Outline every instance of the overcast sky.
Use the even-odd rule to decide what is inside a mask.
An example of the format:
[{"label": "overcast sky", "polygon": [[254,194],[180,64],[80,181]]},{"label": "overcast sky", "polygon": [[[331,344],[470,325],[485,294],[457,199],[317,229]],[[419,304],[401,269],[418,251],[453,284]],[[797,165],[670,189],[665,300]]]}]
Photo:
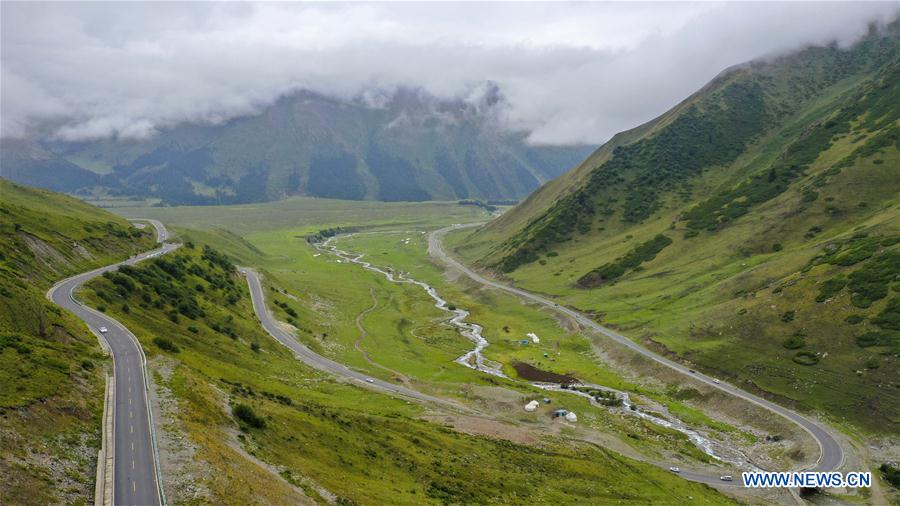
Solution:
[{"label": "overcast sky", "polygon": [[302,88],[348,98],[369,90],[390,90],[399,85],[419,87],[443,97],[467,97],[489,80],[497,83],[508,101],[508,125],[529,130],[533,143],[601,143],[618,131],[635,126],[665,111],[730,65],[763,56],[836,40],[846,44],[865,33],[868,22],[886,22],[898,15],[898,3],[795,3],[409,4],[92,3],[2,3],[2,58],[0,127],[4,136],[41,135],[73,140],[108,137],[139,138],[184,121],[217,122],[256,111],[285,94]]}]

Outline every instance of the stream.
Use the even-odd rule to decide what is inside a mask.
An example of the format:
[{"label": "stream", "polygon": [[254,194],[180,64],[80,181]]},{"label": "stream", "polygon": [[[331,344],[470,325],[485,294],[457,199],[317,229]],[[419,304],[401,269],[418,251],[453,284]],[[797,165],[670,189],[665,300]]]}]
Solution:
[{"label": "stream", "polygon": [[[459,333],[474,343],[475,347],[454,361],[469,368],[500,377],[508,378],[502,371],[502,364],[485,358],[482,352],[490,343],[482,336],[483,327],[477,324],[466,322],[469,312],[460,308],[450,308],[446,300],[442,299],[434,288],[426,283],[408,277],[402,272],[395,274],[391,268],[383,269],[373,265],[369,262],[362,260],[364,254],[353,254],[339,249],[331,243],[334,236],[323,242],[323,246],[345,261],[357,264],[368,270],[382,274],[391,282],[417,285],[424,289],[435,302],[435,307],[453,314],[449,322],[459,329]],[[347,237],[353,234],[342,236]]]},{"label": "stream", "polygon": [[[395,274],[394,269],[377,267],[363,260],[364,254],[355,254],[338,249],[332,242],[337,237],[349,237],[356,234],[329,237],[320,247],[326,249],[344,261],[357,264],[368,270],[382,274],[391,282],[417,285],[424,289],[435,302],[435,307],[453,314],[449,322],[459,329],[459,333],[474,343],[475,347],[453,361],[469,368],[499,377],[508,378],[502,371],[502,364],[485,358],[482,352],[490,343],[482,336],[483,326],[465,321],[470,313],[460,308],[451,309],[446,301],[437,293],[436,289],[424,282],[412,278],[401,272]],[[615,393],[622,401],[622,408],[607,407],[607,409],[619,409],[627,414],[645,419],[657,425],[675,430],[686,435],[690,441],[713,459],[739,467],[757,470],[742,452],[711,440],[692,429],[676,418],[672,421],[639,410],[632,402],[628,393],[597,385],[587,384],[576,385]],[[600,406],[590,394],[569,388],[565,389],[558,384],[534,382],[533,386],[542,390],[574,394],[589,398],[592,405]]]}]

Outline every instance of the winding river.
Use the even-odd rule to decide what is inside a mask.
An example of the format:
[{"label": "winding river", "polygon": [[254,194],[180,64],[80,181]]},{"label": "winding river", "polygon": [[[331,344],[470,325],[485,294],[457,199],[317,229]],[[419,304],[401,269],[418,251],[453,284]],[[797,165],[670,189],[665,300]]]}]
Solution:
[{"label": "winding river", "polygon": [[[339,249],[332,243],[337,237],[346,238],[359,234],[347,234],[328,238],[324,243],[316,244],[318,248],[326,250],[337,256],[342,261],[359,265],[368,270],[382,274],[388,280],[395,283],[412,284],[422,287],[435,302],[435,307],[453,314],[448,322],[457,328],[462,335],[474,343],[475,347],[454,361],[469,368],[499,377],[508,378],[502,371],[502,364],[488,359],[482,353],[490,344],[482,335],[483,327],[477,324],[465,321],[470,313],[464,309],[456,307],[451,308],[432,286],[410,277],[404,272],[396,273],[392,268],[382,268],[363,260],[364,254],[352,253]],[[633,404],[628,393],[593,384],[578,384],[577,386],[587,387],[614,393],[623,401],[622,408],[616,408],[627,414],[639,417],[657,425],[675,430],[686,435],[690,441],[705,453],[716,460],[728,463],[741,468],[756,469],[742,452],[729,446],[709,439],[676,418],[672,421],[640,410]],[[599,405],[590,394],[569,388],[563,388],[557,383],[530,383],[535,387],[543,390],[568,393],[589,398],[593,405]]]},{"label": "winding river", "polygon": [[[331,237],[321,245],[345,261],[357,264],[368,270],[382,274],[391,282],[417,285],[424,289],[435,302],[435,307],[453,314],[448,323],[459,329],[459,333],[474,343],[474,348],[456,359],[455,362],[478,371],[500,377],[507,377],[502,371],[502,364],[485,358],[482,352],[490,343],[482,336],[483,326],[465,321],[470,313],[463,309],[455,307],[451,309],[447,301],[440,297],[436,290],[426,283],[414,279],[401,272],[396,274],[391,268],[384,269],[373,265],[369,262],[362,260],[364,254],[353,254],[339,249],[331,243],[335,237]],[[341,237],[349,237],[357,234],[349,234]]]}]

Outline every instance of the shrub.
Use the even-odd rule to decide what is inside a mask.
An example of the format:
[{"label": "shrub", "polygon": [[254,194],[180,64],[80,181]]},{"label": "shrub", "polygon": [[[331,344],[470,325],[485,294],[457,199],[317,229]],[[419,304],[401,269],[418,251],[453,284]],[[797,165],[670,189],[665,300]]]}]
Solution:
[{"label": "shrub", "polygon": [[89,360],[82,360],[81,365],[82,369],[86,370],[90,370],[94,369],[94,364]]},{"label": "shrub", "polygon": [[805,346],[805,337],[798,335],[793,335],[783,342],[783,347],[787,349],[799,349]]},{"label": "shrub", "polygon": [[890,346],[896,344],[898,341],[898,334],[885,331],[870,331],[856,337],[856,341],[857,345],[864,348],[874,346]]},{"label": "shrub", "polygon": [[196,334],[200,331],[199,330],[197,327],[193,326],[190,326],[186,329],[190,332]]},{"label": "shrub", "polygon": [[775,243],[774,245],[773,243],[772,249],[775,253],[776,252],[782,251],[783,247],[780,243]]},{"label": "shrub", "polygon": [[265,428],[266,424],[264,419],[257,415],[251,407],[245,404],[237,404],[233,409],[233,415],[241,422],[253,428],[261,429]]},{"label": "shrub", "polygon": [[886,329],[900,331],[900,297],[893,297],[888,303],[883,311],[870,321],[874,324],[883,329]]},{"label": "shrub", "polygon": [[889,483],[894,487],[900,489],[900,468],[893,464],[883,463],[879,468],[880,471],[885,480]]},{"label": "shrub", "polygon": [[842,290],[847,284],[847,279],[843,276],[840,275],[823,283],[820,289],[820,292],[816,298],[816,302],[822,302],[832,297]]},{"label": "shrub", "polygon": [[642,263],[652,261],[659,252],[672,243],[672,239],[659,233],[652,239],[637,246],[614,262],[605,264],[582,276],[578,281],[579,286],[587,288],[593,287],[618,278],[625,274],[629,269],[636,270]]},{"label": "shrub", "polygon": [[176,344],[169,340],[165,338],[159,337],[154,337],[153,342],[156,346],[162,350],[167,351],[173,353],[178,353],[181,351]]},{"label": "shrub", "polygon": [[784,312],[781,317],[781,321],[784,322],[790,322],[794,320],[795,316],[795,312],[794,310],[791,310]]},{"label": "shrub", "polygon": [[861,268],[853,272],[849,276],[848,287],[853,293],[850,301],[856,306],[862,308],[869,308],[873,302],[881,299],[887,296],[889,283],[900,274],[900,251],[889,251],[870,260]]},{"label": "shrub", "polygon": [[258,343],[254,342],[252,343],[251,344],[251,350],[255,352],[259,352],[260,350],[260,346]]},{"label": "shrub", "polygon": [[852,325],[855,325],[863,321],[864,319],[865,318],[860,315],[856,314],[851,314],[853,315],[850,315],[845,318],[845,322]]}]

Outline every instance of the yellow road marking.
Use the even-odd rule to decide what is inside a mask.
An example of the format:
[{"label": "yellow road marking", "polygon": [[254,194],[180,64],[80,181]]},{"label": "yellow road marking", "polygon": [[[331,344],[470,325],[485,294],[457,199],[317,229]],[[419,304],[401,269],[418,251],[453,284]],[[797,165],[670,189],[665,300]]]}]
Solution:
[{"label": "yellow road marking", "polygon": [[134,443],[132,440],[131,445],[131,449],[133,453],[134,450]]},{"label": "yellow road marking", "polygon": [[129,418],[133,418],[133,412],[131,411],[129,411]]},{"label": "yellow road marking", "polygon": [[135,469],[135,463],[133,459],[132,462],[132,469]]},{"label": "yellow road marking", "polygon": [[134,425],[130,426],[130,432],[133,433],[133,426]]},{"label": "yellow road marking", "polygon": [[134,481],[132,481],[133,487],[133,491],[136,492],[136,482]]}]

